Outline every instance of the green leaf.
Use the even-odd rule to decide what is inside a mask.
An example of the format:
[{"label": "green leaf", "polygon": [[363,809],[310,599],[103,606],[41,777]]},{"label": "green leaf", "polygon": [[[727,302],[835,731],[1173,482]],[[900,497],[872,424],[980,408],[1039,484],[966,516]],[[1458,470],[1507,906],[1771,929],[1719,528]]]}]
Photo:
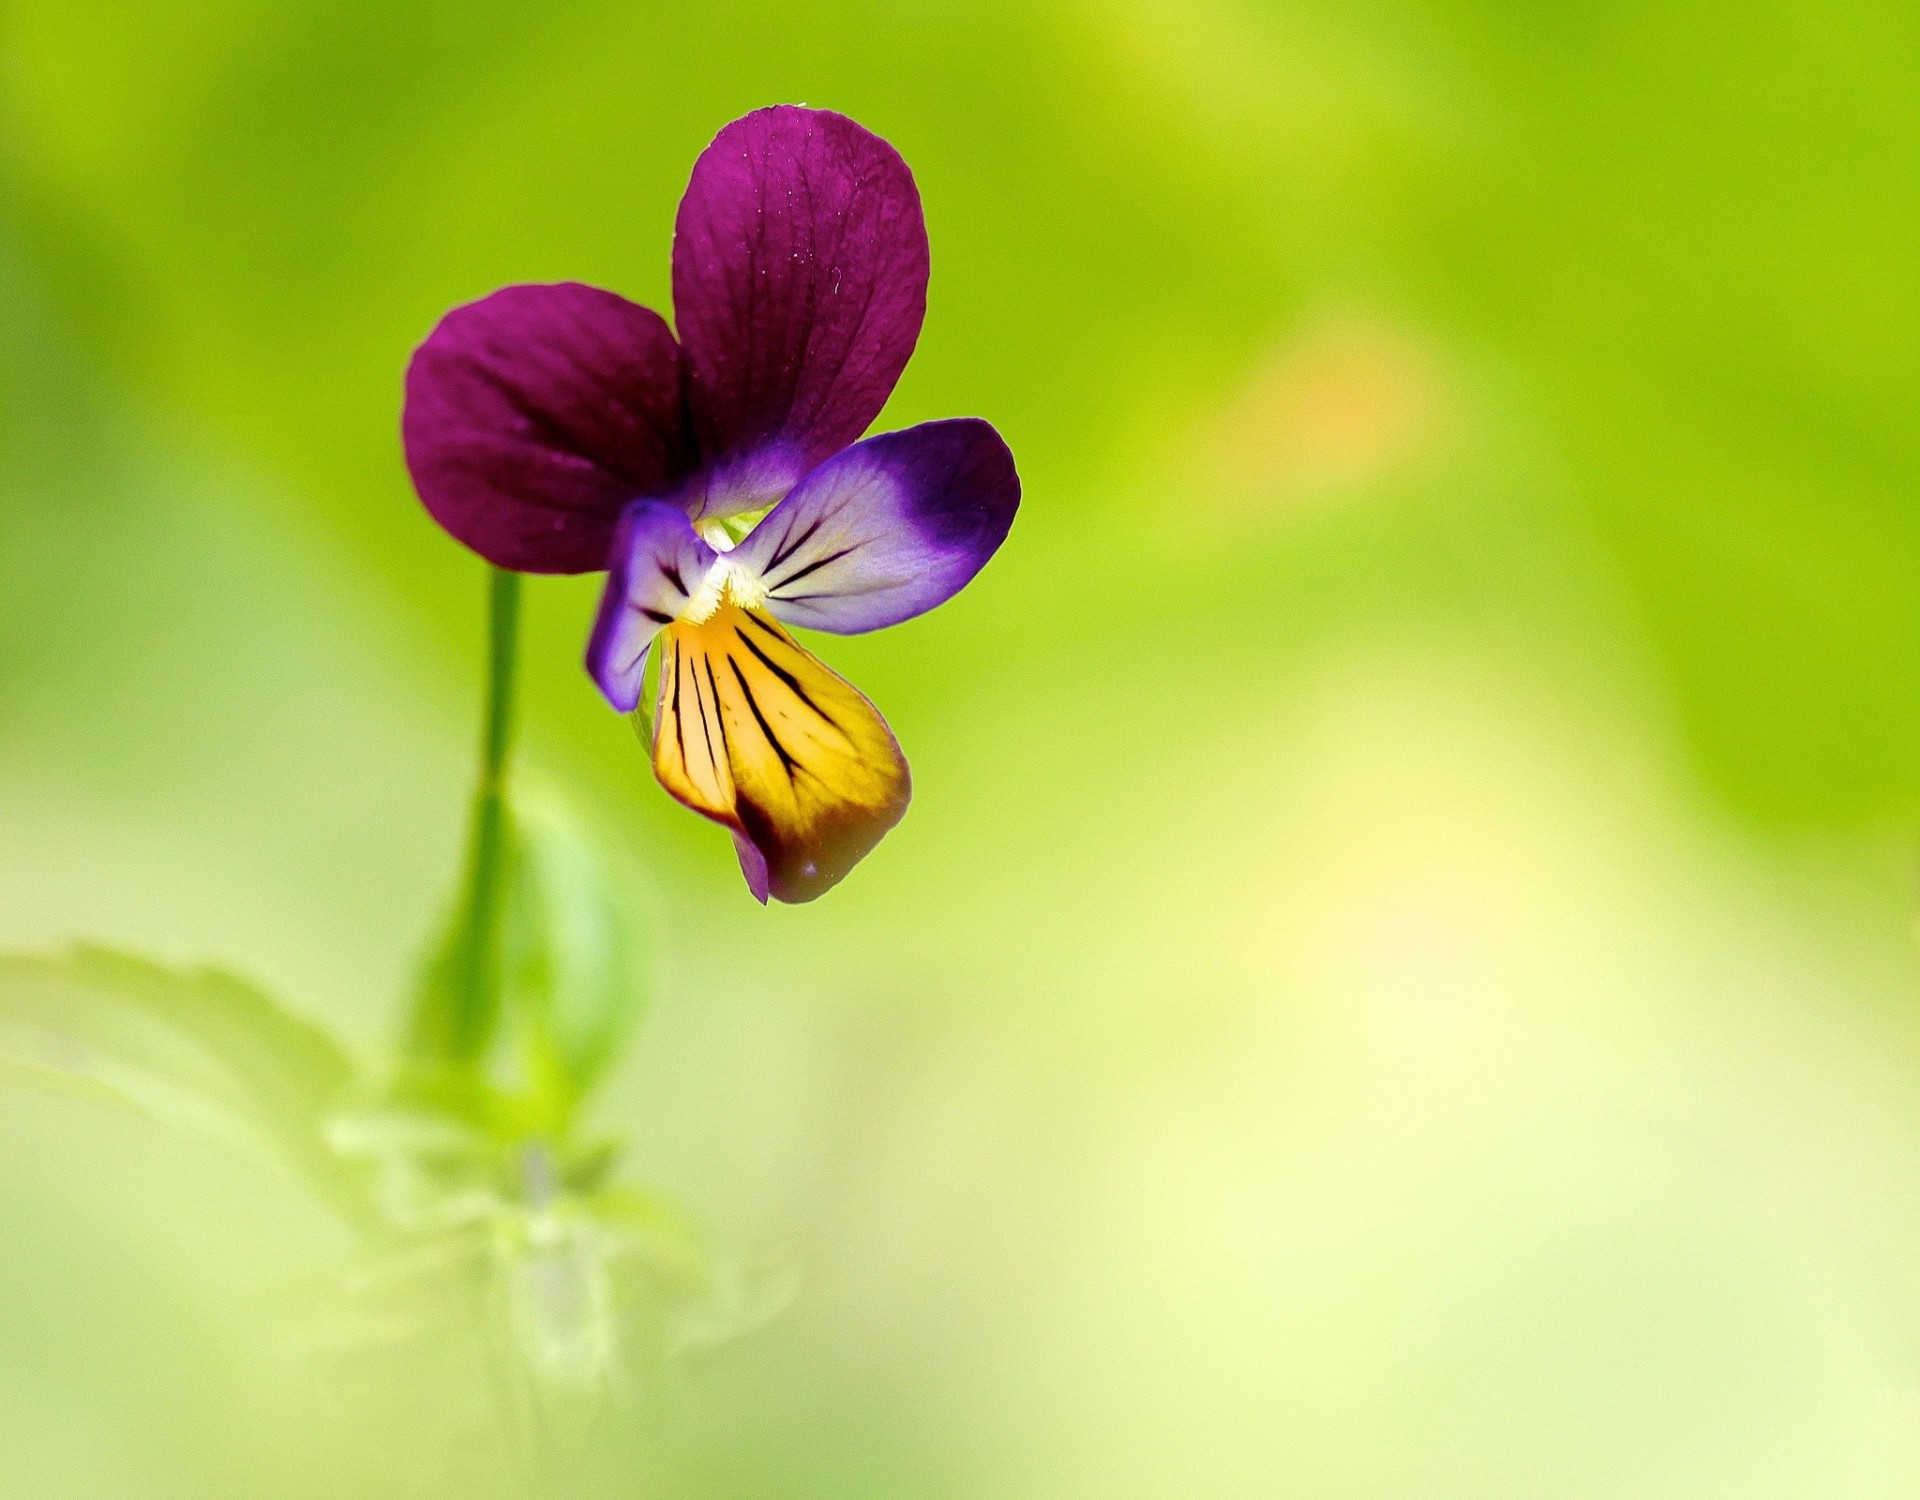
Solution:
[{"label": "green leaf", "polygon": [[[471,878],[422,970],[413,1005],[408,1064],[395,1091],[398,1101],[458,1117],[504,1142],[538,1136],[557,1142],[569,1129],[579,1104],[605,1076],[644,1011],[647,994],[643,913],[650,909],[637,879],[590,838],[580,820],[551,792],[519,786],[497,797],[498,843],[489,863],[498,899],[476,901]],[[478,1036],[453,1024],[476,987],[475,961],[485,965],[476,982],[489,994],[483,1052],[458,1044]],[[476,940],[475,927],[492,911],[498,928]]]},{"label": "green leaf", "polygon": [[63,955],[0,957],[0,1077],[131,1107],[173,1127],[289,1167],[342,1208],[359,1211],[357,1184],[325,1139],[326,1120],[356,1081],[352,1063],[328,1035],[287,1012],[257,988],[220,970],[173,970],[138,957],[83,945]]},{"label": "green leaf", "polygon": [[500,785],[488,784],[475,796],[461,889],[415,985],[408,1015],[405,1051],[414,1073],[451,1106],[496,1041],[502,979],[500,936],[518,847],[512,810]]},{"label": "green leaf", "polygon": [[644,1011],[647,997],[642,916],[647,908],[634,880],[591,840],[578,819],[554,796],[536,794],[517,801],[512,884],[503,949],[505,1010],[531,1083],[553,1093],[564,1116],[604,1078]]},{"label": "green leaf", "polygon": [[503,1166],[501,1142],[476,1121],[429,1102],[402,1100],[345,1109],[330,1118],[326,1138],[341,1157],[362,1166],[368,1199],[378,1203],[381,1219],[388,1223],[413,1223],[430,1217],[448,1203],[496,1197]]}]

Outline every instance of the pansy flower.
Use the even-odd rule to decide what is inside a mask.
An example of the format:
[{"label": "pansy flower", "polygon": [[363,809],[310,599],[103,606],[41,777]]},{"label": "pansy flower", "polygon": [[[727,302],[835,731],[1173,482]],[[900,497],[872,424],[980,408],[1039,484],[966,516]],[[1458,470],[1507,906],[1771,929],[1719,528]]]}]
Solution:
[{"label": "pansy flower", "polygon": [[617,711],[637,710],[650,655],[657,658],[651,749],[657,779],[680,802],[731,829],[746,881],[758,900],[809,901],[839,881],[903,816],[911,793],[908,767],[886,722],[868,701],[796,640],[791,627],[855,634],[902,622],[947,600],[978,572],[1009,532],[1020,490],[1011,452],[988,422],[955,418],[859,440],[884,405],[915,345],[925,312],[930,257],[919,197],[908,166],[885,141],[837,113],[779,105],[729,124],[699,158],[678,211],[671,263],[677,335],[656,312],[582,284],[514,285],[447,314],[416,353],[407,374],[403,433],[409,470],[427,510],[454,537],[497,566],[529,573],[608,573],[586,655],[588,672]]}]

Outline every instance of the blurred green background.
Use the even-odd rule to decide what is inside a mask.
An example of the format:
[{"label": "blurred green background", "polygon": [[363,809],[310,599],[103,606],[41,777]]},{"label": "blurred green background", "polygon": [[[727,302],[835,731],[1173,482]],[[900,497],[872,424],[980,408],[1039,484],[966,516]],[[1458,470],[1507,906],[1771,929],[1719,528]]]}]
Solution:
[{"label": "blurred green background", "polygon": [[[595,580],[531,585],[524,757],[651,872],[660,929],[656,1007],[601,1116],[719,1239],[797,1271],[786,1316],[591,1425],[564,1493],[835,1500],[1885,1498],[1920,1489],[1920,1015],[1912,925],[1920,718],[1920,11],[1908,3],[1539,6],[1483,0],[931,0],[905,5],[9,0],[0,18],[0,944],[37,949],[83,935],[243,968],[376,1058],[456,870],[477,710],[484,572],[413,501],[397,452],[399,372],[440,311],[509,281],[578,277],[665,308],[672,213],[697,151],[726,120],[773,100],[841,108],[896,143],[920,179],[935,256],[926,333],[881,426],[968,412],[994,419],[1019,454],[1027,498],[1009,545],[977,583],[932,617],[823,651],[887,713],[915,768],[916,806],[868,863],[815,907],[755,907],[723,835],[672,805],[578,666]],[[513,1494],[485,1394],[449,1373],[368,1426],[287,1373],[283,1297],[342,1256],[341,1231],[286,1180],[85,1104],[0,1093],[0,1496],[105,1497]]]}]

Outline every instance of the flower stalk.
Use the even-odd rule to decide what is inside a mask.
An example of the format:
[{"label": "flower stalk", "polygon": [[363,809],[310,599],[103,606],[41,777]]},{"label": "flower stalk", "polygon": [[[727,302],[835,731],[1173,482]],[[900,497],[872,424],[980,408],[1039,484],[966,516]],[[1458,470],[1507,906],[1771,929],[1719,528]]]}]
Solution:
[{"label": "flower stalk", "polygon": [[514,722],[514,698],[521,581],[518,573],[492,566],[489,591],[489,657],[480,769],[473,812],[469,874],[467,954],[462,970],[465,983],[453,1051],[461,1059],[477,1057],[485,1051],[498,1018],[501,984],[501,929],[510,853],[508,782]]},{"label": "flower stalk", "polygon": [[502,930],[512,858],[512,827],[509,800],[521,579],[517,573],[496,566],[490,569],[488,615],[489,647],[478,776],[470,818],[466,864],[460,901],[445,944],[415,1007],[409,1049],[417,1061],[458,1069],[473,1067],[486,1055],[499,1019],[503,983]]}]

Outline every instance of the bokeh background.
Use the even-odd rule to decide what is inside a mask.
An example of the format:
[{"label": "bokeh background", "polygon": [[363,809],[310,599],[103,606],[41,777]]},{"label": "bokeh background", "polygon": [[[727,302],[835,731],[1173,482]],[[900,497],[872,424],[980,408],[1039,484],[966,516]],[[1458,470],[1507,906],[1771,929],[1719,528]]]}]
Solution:
[{"label": "bokeh background", "polygon": [[[657,905],[656,1004],[601,1119],[718,1240],[796,1269],[786,1315],[686,1368],[645,1419],[598,1418],[566,1494],[849,1500],[1888,1498],[1920,1488],[1920,974],[1913,934],[1920,756],[1920,12],[1907,2],[1541,5],[1478,0],[925,0],[911,4],[9,0],[0,18],[0,944],[39,949],[82,935],[247,970],[375,1060],[456,871],[477,711],[484,573],[413,502],[396,449],[399,374],[444,308],[512,280],[583,278],[665,308],[671,216],[694,156],[727,119],[783,99],[844,109],[899,146],[926,196],[935,278],[922,344],[881,425],[978,412],[1019,454],[1027,499],[1009,545],[976,584],[931,617],[825,653],[887,712],[916,770],[911,816],[844,885],[814,907],[758,909],[718,832],[670,804],[577,666],[595,582],[530,586],[524,758],[647,869]],[[0,1095],[0,1494],[32,1498],[508,1494],[467,1393],[350,1423],[283,1377],[282,1297],[343,1254],[341,1230],[284,1178],[83,1103]]]}]

